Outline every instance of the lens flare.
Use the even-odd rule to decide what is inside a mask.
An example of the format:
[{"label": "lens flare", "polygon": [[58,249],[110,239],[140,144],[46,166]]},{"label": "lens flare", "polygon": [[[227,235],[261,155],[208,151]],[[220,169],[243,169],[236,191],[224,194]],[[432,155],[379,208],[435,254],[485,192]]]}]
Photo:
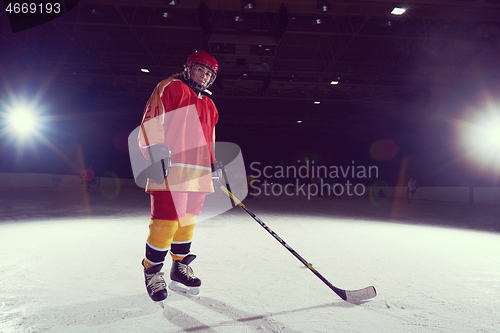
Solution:
[{"label": "lens flare", "polygon": [[100,178],[100,189],[101,195],[108,199],[113,199],[117,197],[120,192],[121,188],[121,184],[120,179],[116,173],[112,171],[105,171]]},{"label": "lens flare", "polygon": [[374,160],[379,161],[386,161],[394,159],[399,149],[399,147],[392,140],[388,139],[381,139],[376,141],[370,146],[369,151],[370,155]]}]

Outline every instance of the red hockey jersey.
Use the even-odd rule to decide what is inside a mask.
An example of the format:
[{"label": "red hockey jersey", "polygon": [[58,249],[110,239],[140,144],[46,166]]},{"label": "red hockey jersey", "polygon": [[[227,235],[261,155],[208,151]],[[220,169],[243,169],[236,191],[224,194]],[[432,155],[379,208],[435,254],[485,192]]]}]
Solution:
[{"label": "red hockey jersey", "polygon": [[207,192],[214,192],[211,177],[211,163],[215,161],[213,149],[215,138],[215,126],[218,120],[218,112],[212,100],[205,96],[198,96],[187,84],[177,79],[170,78],[159,82],[148,101],[145,108],[138,140],[141,150],[147,159],[147,147],[160,144],[168,146],[172,154],[172,165],[166,181],[160,184],[148,178],[146,192],[157,190]]}]

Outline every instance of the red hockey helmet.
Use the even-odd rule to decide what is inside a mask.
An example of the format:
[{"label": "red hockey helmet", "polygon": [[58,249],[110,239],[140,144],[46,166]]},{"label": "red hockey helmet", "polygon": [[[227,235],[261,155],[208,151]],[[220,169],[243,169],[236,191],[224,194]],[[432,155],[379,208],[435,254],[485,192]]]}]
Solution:
[{"label": "red hockey helmet", "polygon": [[197,62],[202,64],[211,69],[214,73],[216,75],[218,71],[218,64],[216,59],[212,56],[206,52],[202,50],[197,50],[187,58],[187,64],[191,63],[192,62]]},{"label": "red hockey helmet", "polygon": [[[218,70],[218,64],[216,59],[212,56],[206,52],[202,50],[197,50],[192,54],[188,57],[187,62],[185,68],[185,78],[193,89],[197,91],[203,91],[212,85],[215,80]],[[194,81],[191,77],[191,71],[194,65],[202,66],[208,69],[211,73],[210,79],[207,83],[203,84]]]}]

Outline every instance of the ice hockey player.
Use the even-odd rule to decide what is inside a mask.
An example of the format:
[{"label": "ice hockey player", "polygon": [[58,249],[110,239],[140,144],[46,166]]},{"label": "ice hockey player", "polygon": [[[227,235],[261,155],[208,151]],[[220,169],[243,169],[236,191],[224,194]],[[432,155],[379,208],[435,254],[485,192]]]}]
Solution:
[{"label": "ice hockey player", "polygon": [[88,168],[83,169],[80,173],[80,176],[82,180],[85,184],[85,188],[87,193],[90,193],[90,184],[94,178],[94,174],[93,167],[92,165]]},{"label": "ice hockey player", "polygon": [[[145,107],[138,144],[146,157],[146,150],[159,145],[167,146],[171,151],[171,166],[166,179],[148,178],[146,190],[150,195],[151,203],[151,217],[146,245],[145,257],[142,262],[147,292],[153,301],[162,301],[167,298],[166,282],[161,271],[168,251],[173,259],[170,274],[170,289],[192,294],[198,294],[201,280],[194,275],[190,263],[197,257],[190,252],[196,216],[200,214],[207,194],[214,192],[211,174],[214,159],[215,126],[218,120],[218,112],[212,100],[202,93],[214,83],[218,70],[218,63],[214,57],[200,49],[189,56],[182,72],[174,75],[162,81],[156,86]],[[186,142],[193,139],[193,135],[200,137],[195,140],[206,142],[205,146],[190,150]],[[188,119],[190,114],[198,118],[199,122],[195,121],[201,129],[198,134],[189,128],[192,118]]]}]

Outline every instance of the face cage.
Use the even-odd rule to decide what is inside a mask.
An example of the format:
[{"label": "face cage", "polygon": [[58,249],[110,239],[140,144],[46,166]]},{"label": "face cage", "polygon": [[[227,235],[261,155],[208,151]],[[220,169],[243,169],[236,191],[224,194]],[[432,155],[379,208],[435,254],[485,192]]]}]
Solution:
[{"label": "face cage", "polygon": [[[202,92],[207,89],[214,83],[216,76],[215,72],[209,67],[204,64],[205,63],[195,62],[194,61],[187,64],[184,70],[184,78],[189,84],[192,89],[198,92]],[[194,65],[197,65],[202,66],[208,69],[209,69],[212,74],[210,81],[206,84],[204,85],[200,84],[195,81],[191,79],[191,71]]]}]

